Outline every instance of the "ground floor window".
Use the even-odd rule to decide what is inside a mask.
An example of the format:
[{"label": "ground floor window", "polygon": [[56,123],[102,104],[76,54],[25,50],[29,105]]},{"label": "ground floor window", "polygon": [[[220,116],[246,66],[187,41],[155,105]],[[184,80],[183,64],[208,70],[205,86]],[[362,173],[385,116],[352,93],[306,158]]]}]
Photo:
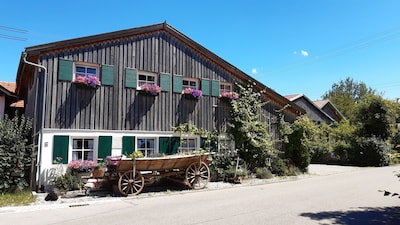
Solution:
[{"label": "ground floor window", "polygon": [[185,138],[181,139],[179,150],[180,153],[184,153],[193,151],[197,150],[197,138]]},{"label": "ground floor window", "polygon": [[156,147],[155,142],[156,144],[156,138],[147,138],[149,137],[143,138],[139,137],[138,139],[137,137],[137,146],[136,150],[139,151],[141,151],[143,153],[144,157],[151,157],[151,156],[156,154]]},{"label": "ground floor window", "polygon": [[234,152],[235,150],[235,144],[233,140],[224,138],[220,138],[218,141],[218,151],[223,152]]},{"label": "ground floor window", "polygon": [[94,160],[94,153],[93,155],[94,147],[94,139],[86,138],[75,138],[73,139],[72,154],[72,160]]}]

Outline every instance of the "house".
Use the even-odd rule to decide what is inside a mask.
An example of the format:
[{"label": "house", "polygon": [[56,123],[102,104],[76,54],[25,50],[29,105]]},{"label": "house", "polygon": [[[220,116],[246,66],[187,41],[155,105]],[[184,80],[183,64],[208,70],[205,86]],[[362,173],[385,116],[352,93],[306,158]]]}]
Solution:
[{"label": "house", "polygon": [[[38,157],[36,179],[38,187],[48,184],[55,166],[54,162],[58,156],[62,158],[61,163],[66,164],[72,160],[98,160],[110,155],[127,155],[135,151],[142,151],[145,156],[157,154],[171,154],[179,151],[194,150],[205,147],[201,137],[194,135],[186,135],[182,141],[178,134],[173,132],[173,127],[190,122],[199,128],[210,131],[216,130],[221,134],[219,142],[230,142],[228,121],[229,117],[230,103],[219,97],[223,93],[232,93],[235,89],[235,83],[254,82],[256,89],[265,90],[262,98],[269,103],[264,107],[265,115],[264,120],[270,124],[271,132],[277,137],[277,110],[284,108],[287,120],[292,121],[305,111],[277,93],[251,77],[164,22],[158,24],[50,43],[29,47],[22,53],[17,74],[17,95],[25,100],[25,115],[34,119],[34,140],[38,147]],[[201,90],[202,97],[189,99],[183,93],[188,90]],[[90,77],[92,86],[82,85],[77,82]],[[144,90],[151,86],[161,92],[150,94]],[[94,84],[98,79],[101,85]]]},{"label": "house", "polygon": [[315,106],[316,105],[323,111],[327,114],[333,119],[338,122],[345,118],[344,117],[343,115],[335,106],[329,99],[323,99],[325,100],[320,100],[314,101]]},{"label": "house", "polygon": [[15,93],[14,94],[15,90],[16,84],[12,82],[0,82],[0,119],[4,118],[5,114],[12,116],[14,115],[15,111],[17,111],[21,113],[23,113],[23,100],[19,102]]},{"label": "house", "polygon": [[321,101],[317,102],[317,103],[312,101],[307,97],[303,94],[292,94],[294,95],[289,95],[285,96],[287,99],[299,106],[303,108],[306,112],[306,114],[310,120],[318,124],[322,123],[331,124],[336,121],[340,121],[343,117],[340,113],[334,106],[332,103],[323,105]]}]

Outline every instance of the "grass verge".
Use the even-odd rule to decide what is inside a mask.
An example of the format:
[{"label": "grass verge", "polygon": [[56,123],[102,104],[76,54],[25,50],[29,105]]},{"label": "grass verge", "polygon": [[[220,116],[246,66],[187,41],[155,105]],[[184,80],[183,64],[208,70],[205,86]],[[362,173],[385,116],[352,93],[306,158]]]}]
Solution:
[{"label": "grass verge", "polygon": [[31,191],[22,191],[24,192],[16,193],[4,193],[0,194],[0,207],[11,206],[19,206],[28,205],[36,201],[36,197],[32,195]]}]

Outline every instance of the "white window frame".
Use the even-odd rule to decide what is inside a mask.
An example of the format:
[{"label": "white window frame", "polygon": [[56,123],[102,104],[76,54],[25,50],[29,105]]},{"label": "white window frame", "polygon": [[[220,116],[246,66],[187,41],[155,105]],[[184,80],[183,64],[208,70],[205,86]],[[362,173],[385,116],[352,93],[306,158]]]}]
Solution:
[{"label": "white window frame", "polygon": [[231,83],[224,82],[220,82],[220,93],[227,92],[232,92],[233,90],[233,84]]},{"label": "white window frame", "polygon": [[[194,90],[199,90],[199,80],[195,78],[191,78],[183,77],[182,80],[182,90],[183,90],[187,88],[196,89]],[[187,82],[187,84],[184,83]]]},{"label": "white window frame", "polygon": [[[97,157],[98,153],[97,148],[97,138],[93,137],[78,137],[74,136],[76,137],[71,137],[71,149],[69,155],[69,159],[74,160],[82,160],[80,161],[87,160],[91,160],[95,162],[97,161]],[[84,144],[82,144],[82,148],[79,150],[76,149],[74,145],[74,141],[79,139],[84,141],[85,140],[90,140],[93,142],[91,148],[84,148]],[[81,159],[77,158],[74,157],[74,152],[80,152],[82,153],[82,157]],[[84,152],[91,152],[91,158],[89,157],[85,158],[84,156]]]},{"label": "white window frame", "polygon": [[[199,146],[199,138],[194,136],[185,136],[181,138],[179,149],[178,148],[179,153],[185,153],[194,151],[198,150]],[[182,146],[183,143],[194,143],[194,146],[186,145],[187,146]]]},{"label": "white window frame", "polygon": [[[88,63],[82,62],[75,62],[74,65],[74,79],[75,79],[79,76],[86,76],[90,75],[95,76],[98,78],[99,78],[100,68],[99,64]],[[80,67],[85,68],[85,72],[77,72],[77,68]],[[88,72],[88,69],[93,69],[97,72],[93,73]]]},{"label": "white window frame", "polygon": [[[138,71],[137,78],[137,89],[140,90],[140,87],[144,84],[156,84],[157,86],[158,80],[158,75],[159,74],[150,72],[142,71]],[[141,75],[146,77],[146,80],[140,80]],[[152,81],[147,78],[152,77],[154,78],[154,81]]]},{"label": "white window frame", "polygon": [[[157,142],[158,144],[158,139],[155,137],[140,136],[136,138],[136,145],[135,147],[136,151],[140,151],[143,153],[144,157],[152,157],[150,156],[155,155],[159,153]],[[148,147],[147,145],[147,141],[150,140],[154,140],[153,147]],[[144,147],[140,147],[140,140],[146,140],[146,146]]]}]

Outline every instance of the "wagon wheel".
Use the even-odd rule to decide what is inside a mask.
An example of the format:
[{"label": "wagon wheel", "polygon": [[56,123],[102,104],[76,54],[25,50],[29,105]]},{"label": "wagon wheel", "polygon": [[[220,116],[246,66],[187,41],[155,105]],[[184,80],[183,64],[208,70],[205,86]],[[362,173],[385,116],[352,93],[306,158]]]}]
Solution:
[{"label": "wagon wheel", "polygon": [[135,195],[139,194],[142,190],[144,186],[144,178],[141,174],[140,172],[136,172],[136,174],[134,174],[133,170],[130,170],[125,172],[120,176],[118,184],[118,188],[121,194],[125,196],[131,195]]},{"label": "wagon wheel", "polygon": [[210,179],[210,172],[209,168],[206,163],[202,162],[201,163],[195,162],[190,165],[186,170],[186,176],[185,180],[187,185],[191,188],[196,189],[201,189],[206,187]]}]

